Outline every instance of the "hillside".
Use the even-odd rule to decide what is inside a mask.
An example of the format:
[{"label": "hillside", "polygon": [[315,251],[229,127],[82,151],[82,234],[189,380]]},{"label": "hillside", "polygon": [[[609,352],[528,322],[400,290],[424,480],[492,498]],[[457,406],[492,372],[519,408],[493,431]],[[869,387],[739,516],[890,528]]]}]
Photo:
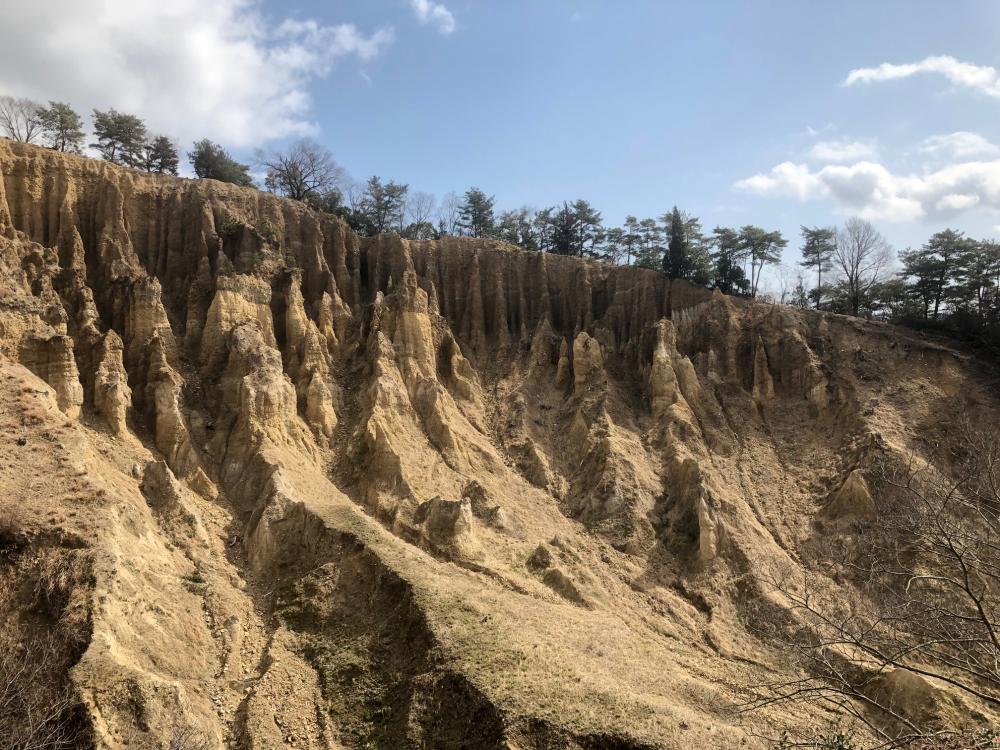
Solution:
[{"label": "hillside", "polygon": [[[888,326],[726,297],[653,272],[519,250],[465,237],[423,242],[354,236],[340,221],[272,195],[221,183],[160,177],[0,140],[0,644],[11,655],[28,652],[41,673],[17,678],[44,704],[69,691],[72,716],[100,748],[165,747],[200,736],[210,748],[664,748],[762,746],[737,710],[751,686],[798,673],[786,654],[761,640],[747,621],[783,606],[766,581],[801,579],[847,601],[864,593],[829,573],[822,561],[872,510],[864,475],[873,449],[937,462],[926,436],[960,410],[997,423],[999,401],[962,355]],[[751,717],[759,732],[775,735],[788,726],[822,726],[833,716],[825,706],[775,705]],[[974,709],[955,696],[935,700],[935,720],[956,721]]]}]

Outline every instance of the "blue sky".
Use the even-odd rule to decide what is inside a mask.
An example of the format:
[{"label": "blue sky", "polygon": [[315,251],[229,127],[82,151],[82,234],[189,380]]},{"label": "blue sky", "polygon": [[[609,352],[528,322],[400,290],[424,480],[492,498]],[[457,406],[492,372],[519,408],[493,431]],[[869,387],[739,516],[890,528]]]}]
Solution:
[{"label": "blue sky", "polygon": [[994,69],[1000,65],[1000,2],[667,2],[575,0],[376,0],[343,2],[251,0],[152,2],[145,0],[46,0],[26,8],[13,7],[0,34],[0,93],[69,100],[84,110],[111,105],[132,110],[184,144],[203,134],[218,140],[242,157],[300,134],[313,135],[358,180],[375,173],[438,195],[476,185],[496,196],[498,207],[543,206],[583,197],[599,207],[607,223],[664,213],[674,204],[701,217],[706,226],[751,223],[782,230],[795,246],[799,224],[835,223],[854,213],[870,217],[896,248],[922,243],[930,233],[949,224],[976,236],[997,235],[1000,213],[1000,82]]}]

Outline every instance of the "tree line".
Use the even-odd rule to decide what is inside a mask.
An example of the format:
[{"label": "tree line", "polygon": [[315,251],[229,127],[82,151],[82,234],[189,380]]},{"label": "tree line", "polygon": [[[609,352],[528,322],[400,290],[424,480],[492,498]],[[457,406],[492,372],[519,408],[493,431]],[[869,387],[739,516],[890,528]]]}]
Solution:
[{"label": "tree line", "polygon": [[765,267],[779,262],[783,248],[788,244],[780,232],[749,225],[737,228],[717,227],[709,235],[703,231],[699,219],[674,208],[657,218],[638,219],[629,215],[622,226],[606,228],[600,212],[583,198],[539,210],[528,206],[497,212],[494,197],[473,186],[461,196],[450,192],[438,203],[432,194],[408,192],[410,186],[374,176],[362,184],[348,183],[333,188],[322,201],[326,209],[343,217],[356,232],[368,236],[392,230],[409,239],[434,239],[450,235],[494,239],[514,244],[525,250],[588,258],[617,265],[629,265],[660,270],[670,276],[721,289],[724,293],[757,296]]},{"label": "tree line", "polygon": [[[780,233],[749,225],[739,228],[718,227],[706,236],[698,219],[674,209],[657,218],[638,219],[629,215],[621,227],[605,227],[601,213],[583,198],[542,209],[527,207],[497,212],[494,197],[473,186],[461,196],[450,192],[439,202],[433,195],[410,190],[409,185],[373,176],[363,183],[351,182],[328,150],[311,140],[299,139],[282,150],[255,152],[254,165],[263,173],[263,188],[342,217],[358,234],[371,235],[392,231],[410,239],[433,239],[451,235],[498,239],[530,251],[549,252],[662,270],[670,276],[717,288],[727,293],[757,296],[764,267],[778,262],[787,242]],[[87,144],[107,161],[136,169],[176,175],[180,161],[179,151],[170,137],[150,133],[141,117],[112,109],[92,112],[93,142]],[[63,152],[81,153],[87,140],[81,116],[67,103],[50,101],[47,106],[24,98],[0,97],[0,130],[13,140],[41,144]],[[205,138],[193,144],[187,155],[195,175],[252,187],[251,166],[235,161],[223,147]]]},{"label": "tree line", "polygon": [[[328,150],[313,141],[302,138],[280,151],[256,151],[253,164],[263,172],[263,188],[343,217],[355,231],[366,236],[392,231],[412,239],[435,239],[449,234],[502,240],[529,250],[590,258],[612,263],[661,269],[671,276],[718,287],[727,293],[757,295],[764,266],[777,262],[786,243],[779,233],[748,225],[739,229],[716,228],[711,236],[703,234],[699,220],[674,209],[660,217],[639,220],[629,215],[622,227],[605,227],[600,212],[584,199],[538,210],[526,206],[497,213],[494,198],[478,188],[470,188],[461,197],[451,192],[439,202],[430,194],[410,190],[409,185],[373,176],[363,183],[351,182]],[[93,142],[87,144],[109,163],[176,176],[181,158],[174,142],[164,135],[150,133],[141,117],[112,109],[92,112]],[[0,130],[13,140],[41,144],[63,152],[81,153],[87,140],[81,116],[67,103],[50,101],[47,106],[24,98],[0,97]],[[187,155],[195,175],[252,187],[251,166],[235,161],[223,147],[205,138],[193,144]]]},{"label": "tree line", "polygon": [[[0,133],[14,141],[42,145],[60,152],[82,154],[85,146],[92,148],[104,159],[112,163],[154,173],[178,175],[180,155],[175,142],[167,136],[151,132],[140,117],[112,109],[92,111],[92,142],[88,143],[83,118],[68,103],[51,101],[44,105],[29,99],[0,96]],[[249,166],[236,161],[219,145],[205,139],[193,144],[187,157],[197,177],[215,179],[247,186],[254,186]]]},{"label": "tree line", "polygon": [[[600,212],[583,199],[539,210],[528,207],[496,212],[494,198],[475,186],[459,197],[452,192],[435,208],[435,198],[421,192],[410,196],[407,185],[372,177],[362,185],[348,185],[344,193],[335,188],[326,208],[344,217],[358,233],[372,235],[391,230],[411,239],[431,239],[451,235],[498,239],[531,251],[583,257],[618,265],[630,265],[660,270],[668,276],[738,296],[761,297],[766,268],[778,266],[789,242],[780,232],[749,224],[739,227],[718,226],[705,233],[699,219],[675,207],[657,218],[626,217],[623,226],[604,226]],[[764,295],[771,301],[860,317],[873,318],[939,332],[1000,351],[1000,243],[991,239],[975,240],[951,228],[934,234],[922,247],[896,253],[870,220],[851,217],[840,226],[799,228],[800,270],[792,286],[781,277],[775,294]]]},{"label": "tree line", "polygon": [[[600,211],[584,198],[544,208],[497,209],[495,198],[477,187],[437,199],[433,194],[410,190],[409,185],[373,176],[361,183],[350,180],[328,150],[310,139],[300,139],[280,150],[257,150],[253,160],[266,190],[310,204],[315,209],[340,216],[360,235],[394,232],[411,239],[426,240],[451,235],[496,239],[532,252],[546,252],[659,270],[670,276],[738,296],[760,297],[766,268],[778,266],[789,241],[780,232],[749,224],[739,227],[718,226],[706,233],[699,218],[674,207],[660,216],[640,219],[629,214],[621,226],[606,226]],[[801,270],[792,286],[781,273],[775,302],[892,321],[984,342],[1000,349],[1000,244],[992,240],[973,240],[952,229],[934,234],[924,246],[896,254],[870,221],[852,217],[839,227],[801,227]],[[111,109],[92,112],[92,147],[104,160],[138,169],[176,176],[181,158],[171,138],[150,132],[140,117]],[[82,118],[67,103],[50,101],[46,106],[27,99],[0,97],[0,132],[13,140],[41,144],[59,151],[81,153],[87,140]],[[202,138],[186,154],[196,176],[254,187],[251,165],[238,162],[219,144]]]}]

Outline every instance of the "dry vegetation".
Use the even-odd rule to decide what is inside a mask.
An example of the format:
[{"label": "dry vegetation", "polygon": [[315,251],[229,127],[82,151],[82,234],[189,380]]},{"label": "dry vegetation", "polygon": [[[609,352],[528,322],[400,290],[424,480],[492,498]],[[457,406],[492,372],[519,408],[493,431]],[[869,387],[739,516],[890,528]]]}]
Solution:
[{"label": "dry vegetation", "polygon": [[0,747],[4,750],[66,750],[89,746],[89,733],[79,698],[68,680],[68,670],[89,641],[89,628],[85,611],[70,602],[91,584],[87,556],[74,551],[44,550],[37,553],[30,548],[31,532],[11,508],[5,508],[0,517],[0,610],[4,611],[0,643]]},{"label": "dry vegetation", "polygon": [[[747,710],[788,702],[825,703],[850,716],[879,738],[878,747],[983,747],[992,733],[965,735],[933,716],[946,704],[960,724],[975,725],[1000,704],[1000,437],[994,424],[981,425],[966,415],[941,424],[929,437],[937,463],[932,465],[914,454],[902,458],[880,451],[870,470],[872,493],[877,500],[875,517],[854,523],[843,544],[834,546],[824,563],[832,579],[850,581],[860,595],[848,600],[812,583],[808,578],[767,581],[785,607],[786,616],[772,623],[761,617],[752,622],[768,641],[796,655],[805,676],[764,685]],[[968,697],[971,703],[955,701],[953,695]]]},{"label": "dry vegetation", "polygon": [[58,674],[66,668],[62,645],[51,642],[52,638],[33,633],[20,642],[3,644],[0,654],[0,749],[5,750],[66,750],[86,746],[87,732],[81,720],[79,703],[68,685],[59,686]]}]

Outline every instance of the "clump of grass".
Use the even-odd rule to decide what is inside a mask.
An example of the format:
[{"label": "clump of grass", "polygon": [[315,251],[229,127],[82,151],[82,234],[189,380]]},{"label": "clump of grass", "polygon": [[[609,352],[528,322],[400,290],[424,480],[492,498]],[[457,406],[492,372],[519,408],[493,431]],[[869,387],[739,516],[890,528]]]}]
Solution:
[{"label": "clump of grass", "polygon": [[237,236],[245,227],[245,223],[228,213],[223,216],[217,228],[219,236],[227,238]]},{"label": "clump of grass", "polygon": [[12,508],[8,507],[4,507],[0,509],[0,555],[13,551],[22,546],[24,542],[22,531],[22,524]]},{"label": "clump of grass", "polygon": [[92,583],[91,561],[87,555],[80,553],[48,553],[40,555],[33,563],[36,575],[34,589],[35,610],[45,614],[54,621],[61,618],[69,605],[75,591],[89,587]]},{"label": "clump of grass", "polygon": [[278,229],[269,219],[263,218],[258,226],[258,230],[265,239],[272,244],[276,242],[278,238]]},{"label": "clump of grass", "polygon": [[255,249],[244,253],[242,257],[245,261],[250,269],[255,268],[263,264],[265,257],[263,253],[259,250]]},{"label": "clump of grass", "polygon": [[206,585],[207,581],[201,572],[196,569],[195,571],[182,577],[186,588],[192,593],[196,594],[201,593],[203,589]]},{"label": "clump of grass", "polygon": [[23,426],[32,426],[40,424],[45,420],[45,411],[38,400],[31,391],[23,391],[19,398],[19,407],[22,419]]},{"label": "clump of grass", "polygon": [[208,739],[199,733],[192,729],[187,727],[175,726],[171,734],[168,746],[168,750],[209,750],[213,746]]}]

